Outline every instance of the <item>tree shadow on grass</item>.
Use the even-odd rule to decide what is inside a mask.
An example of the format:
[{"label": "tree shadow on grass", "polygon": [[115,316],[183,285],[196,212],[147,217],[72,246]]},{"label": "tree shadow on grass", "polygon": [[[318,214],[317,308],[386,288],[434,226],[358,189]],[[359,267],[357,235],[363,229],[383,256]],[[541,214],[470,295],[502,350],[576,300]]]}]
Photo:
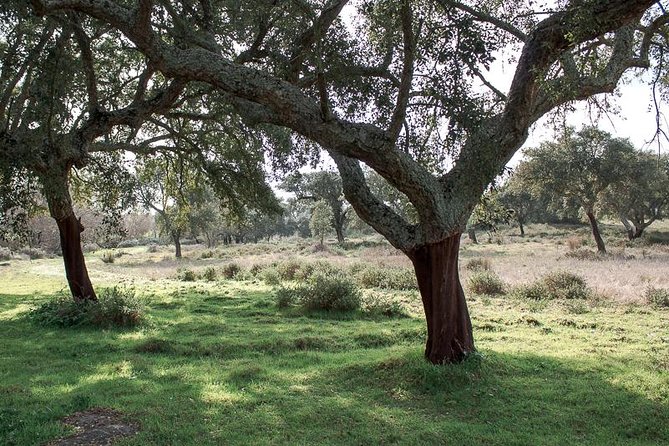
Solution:
[{"label": "tree shadow on grass", "polygon": [[563,360],[544,354],[504,354],[492,351],[459,365],[433,366],[423,361],[420,324],[402,321],[371,325],[363,321],[293,321],[285,326],[245,324],[243,319],[219,327],[213,319],[193,318],[180,324],[152,327],[149,335],[141,331],[47,329],[31,325],[22,317],[0,320],[0,444],[15,445],[41,444],[67,434],[58,421],[73,412],[93,407],[109,407],[120,411],[141,427],[137,436],[120,441],[125,445],[166,444],[486,444],[588,444],[669,444],[669,402],[660,398],[655,401],[634,390],[632,375],[599,366],[595,359]]}]

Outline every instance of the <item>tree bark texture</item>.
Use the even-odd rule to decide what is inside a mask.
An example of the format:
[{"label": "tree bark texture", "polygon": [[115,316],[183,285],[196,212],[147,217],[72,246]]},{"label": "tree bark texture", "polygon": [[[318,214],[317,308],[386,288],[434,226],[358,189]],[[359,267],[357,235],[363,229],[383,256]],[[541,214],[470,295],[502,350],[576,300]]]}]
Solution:
[{"label": "tree bark texture", "polygon": [[593,236],[597,245],[598,253],[602,254],[606,254],[606,250],[604,242],[601,236],[596,218],[593,212],[587,212],[587,216],[589,220],[591,227]]},{"label": "tree bark texture", "polygon": [[55,174],[49,172],[43,179],[45,197],[47,201],[51,217],[57,222],[66,276],[71,293],[75,301],[98,300],[89,277],[81,244],[81,233],[84,229],[79,219],[76,218],[73,208],[68,185],[67,174],[59,172]]},{"label": "tree bark texture", "polygon": [[460,240],[461,233],[457,233],[440,242],[419,246],[407,253],[412,260],[417,278],[426,318],[428,335],[426,344],[425,357],[434,364],[450,363],[462,361],[467,355],[475,351],[471,322],[466,303],[463,289],[459,280],[458,263]]},{"label": "tree bark texture", "polygon": [[182,253],[180,239],[180,232],[177,231],[172,233],[173,240],[175,245],[175,256],[178,260],[182,257]]}]

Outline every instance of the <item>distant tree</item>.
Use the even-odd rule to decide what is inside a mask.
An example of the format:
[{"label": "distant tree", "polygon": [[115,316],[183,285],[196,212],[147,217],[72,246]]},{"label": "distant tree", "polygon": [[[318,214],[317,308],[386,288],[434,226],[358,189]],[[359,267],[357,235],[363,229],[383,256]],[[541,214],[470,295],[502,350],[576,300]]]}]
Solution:
[{"label": "distant tree", "polygon": [[468,223],[468,233],[470,238],[474,243],[478,243],[476,236],[476,230],[485,230],[488,234],[489,243],[497,232],[499,225],[504,224],[508,224],[514,215],[514,211],[504,206],[499,198],[499,193],[494,189],[486,192],[481,198],[480,202],[474,209]]},{"label": "distant tree", "polygon": [[660,155],[642,152],[637,152],[625,175],[610,184],[601,196],[603,211],[615,218],[619,218],[626,230],[629,240],[641,237],[647,227],[659,219],[663,218],[669,199],[669,158],[665,155]]},{"label": "distant tree", "polygon": [[614,187],[630,175],[630,168],[635,158],[635,150],[628,140],[613,137],[608,133],[592,127],[587,127],[576,133],[570,128],[555,141],[542,143],[538,148],[531,149],[526,152],[526,164],[527,174],[534,186],[550,194],[553,202],[556,206],[568,209],[580,208],[587,216],[599,253],[606,253],[605,244],[601,236],[596,215],[602,206],[603,193],[610,187]]},{"label": "distant tree", "polygon": [[327,203],[331,210],[332,218],[332,226],[334,227],[339,244],[345,242],[345,228],[350,207],[344,197],[341,179],[338,173],[329,171],[315,172],[303,173],[297,172],[287,177],[280,187],[285,191],[294,193],[298,199],[303,200],[319,201],[321,200]]},{"label": "distant tree", "polygon": [[333,218],[333,214],[331,206],[324,200],[318,200],[313,206],[309,226],[313,237],[320,239],[320,246],[323,247],[324,243],[324,238],[333,228],[332,224]]}]

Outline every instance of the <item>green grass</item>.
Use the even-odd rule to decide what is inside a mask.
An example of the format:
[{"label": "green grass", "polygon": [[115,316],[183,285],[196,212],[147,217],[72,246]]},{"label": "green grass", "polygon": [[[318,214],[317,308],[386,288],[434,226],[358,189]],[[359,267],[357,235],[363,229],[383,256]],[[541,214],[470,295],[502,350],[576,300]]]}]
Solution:
[{"label": "green grass", "polygon": [[[244,445],[387,444],[414,445],[452,444],[473,445],[656,445],[669,443],[669,310],[585,301],[532,302],[506,297],[469,296],[479,354],[460,365],[433,366],[423,361],[424,322],[417,312],[420,300],[415,293],[401,294],[413,306],[411,318],[368,317],[363,314],[313,313],[277,308],[270,288],[261,282],[224,281],[187,283],[168,280],[136,283],[135,288],[145,298],[148,322],[136,329],[115,330],[38,328],[25,317],[29,308],[54,297],[62,285],[53,279],[33,281],[33,292],[23,281],[29,274],[1,272],[0,281],[7,280],[0,293],[0,445],[41,445],[69,433],[58,420],[78,410],[99,406],[117,409],[141,427],[136,436],[119,440],[118,445]],[[42,265],[57,265],[57,258]]]}]

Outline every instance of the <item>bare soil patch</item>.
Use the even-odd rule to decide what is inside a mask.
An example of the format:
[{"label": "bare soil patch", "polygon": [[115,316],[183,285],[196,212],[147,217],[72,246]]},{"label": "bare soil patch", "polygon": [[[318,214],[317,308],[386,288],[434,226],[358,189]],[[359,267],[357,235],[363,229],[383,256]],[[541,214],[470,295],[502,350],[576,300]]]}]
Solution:
[{"label": "bare soil patch", "polygon": [[131,423],[124,421],[121,413],[107,408],[93,408],[85,411],[77,412],[63,419],[63,423],[76,429],[76,433],[70,436],[51,442],[46,446],[108,446],[112,445],[114,441],[122,437],[132,436],[138,432],[138,427]]}]

